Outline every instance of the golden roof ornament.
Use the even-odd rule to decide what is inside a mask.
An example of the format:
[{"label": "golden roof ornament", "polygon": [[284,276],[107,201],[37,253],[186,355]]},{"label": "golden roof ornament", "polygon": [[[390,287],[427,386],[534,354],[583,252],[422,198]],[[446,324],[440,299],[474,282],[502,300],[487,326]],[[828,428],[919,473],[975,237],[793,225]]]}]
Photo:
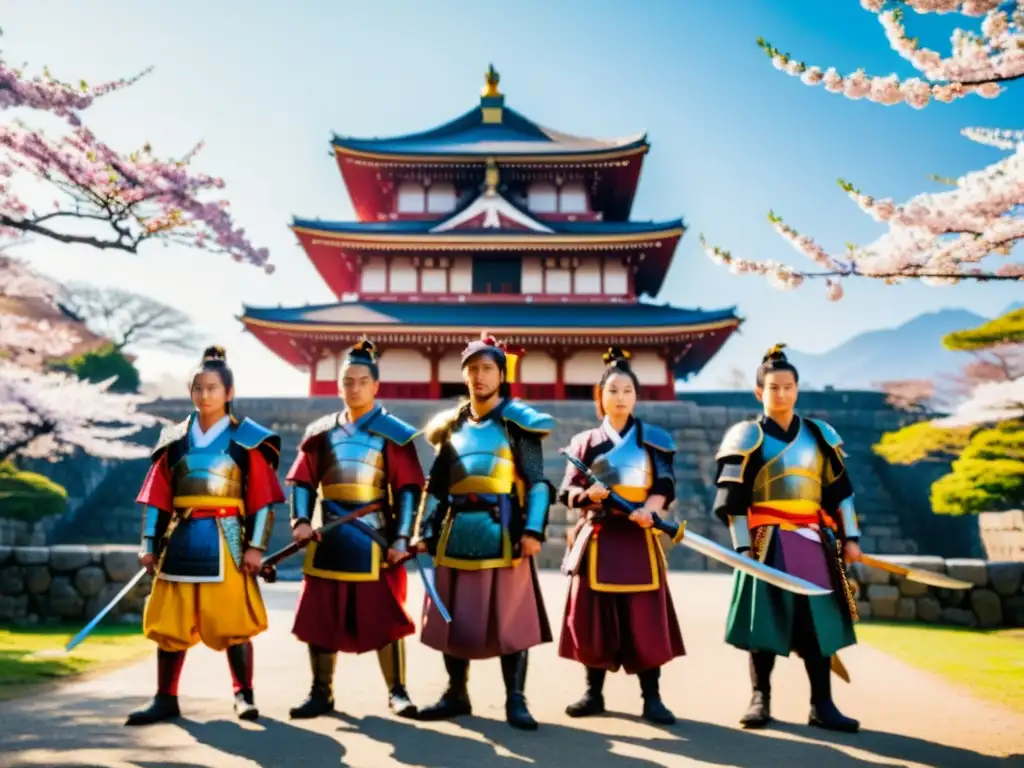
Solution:
[{"label": "golden roof ornament", "polygon": [[498,85],[500,81],[500,76],[491,63],[485,75],[485,86],[481,91],[481,97],[490,98],[498,97],[502,95],[498,89]]},{"label": "golden roof ornament", "polygon": [[492,194],[496,191],[499,181],[499,174],[497,166],[493,157],[489,157],[487,160],[485,175],[485,191]]}]

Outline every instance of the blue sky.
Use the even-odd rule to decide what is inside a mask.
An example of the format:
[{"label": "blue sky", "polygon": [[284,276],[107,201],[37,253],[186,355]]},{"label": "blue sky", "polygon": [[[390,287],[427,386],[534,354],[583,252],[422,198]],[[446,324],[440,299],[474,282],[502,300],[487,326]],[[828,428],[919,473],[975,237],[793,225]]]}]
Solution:
[{"label": "blue sky", "polygon": [[[224,178],[234,214],[256,242],[270,248],[278,270],[272,277],[218,255],[152,245],[137,257],[38,241],[19,250],[42,270],[66,279],[121,285],[182,307],[213,340],[226,346],[237,375],[239,395],[304,394],[307,380],[264,349],[235,320],[243,303],[268,306],[333,300],[287,227],[292,215],[346,219],[354,214],[327,144],[332,132],[363,136],[393,135],[433,127],[476,105],[487,63],[496,64],[507,104],[542,124],[581,135],[616,136],[647,129],[651,143],[633,213],[635,219],[684,217],[689,227],[658,301],[710,308],[736,305],[748,324],[694,383],[712,389],[734,364],[753,369],[763,348],[779,340],[806,351],[826,350],[862,330],[895,325],[920,313],[954,305],[990,315],[1020,297],[1020,285],[964,285],[949,289],[848,282],[846,300],[830,303],[817,283],[783,294],[756,276],[736,277],[707,260],[698,244],[699,233],[736,254],[802,264],[801,257],[774,233],[765,216],[770,208],[832,249],[872,239],[882,230],[851,203],[834,182],[847,177],[866,192],[901,200],[933,187],[929,174],[956,176],[1001,158],[1001,153],[958,136],[963,125],[1019,127],[1020,89],[992,102],[976,98],[920,110],[850,101],[777,72],[753,41],[760,35],[809,63],[909,76],[915,72],[889,48],[877,20],[854,0],[735,0],[730,3],[586,0],[525,0],[511,5],[460,0],[351,2],[191,0],[159,5],[116,0],[75,3],[37,0],[5,7],[1,45],[7,61],[48,67],[60,78],[98,82],[155,66],[155,71],[130,89],[103,99],[86,113],[87,123],[110,144],[128,151],[149,140],[162,154],[179,155],[203,138],[199,167]],[[909,26],[926,43],[945,51],[956,18],[910,15]],[[191,359],[141,350],[143,378],[185,377]]]}]

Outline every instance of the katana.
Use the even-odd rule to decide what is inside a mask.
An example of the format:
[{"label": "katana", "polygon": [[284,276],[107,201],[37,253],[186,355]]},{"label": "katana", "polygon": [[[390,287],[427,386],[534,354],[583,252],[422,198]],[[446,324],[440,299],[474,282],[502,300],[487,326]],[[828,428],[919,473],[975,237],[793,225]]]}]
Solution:
[{"label": "katana", "polygon": [[142,567],[122,588],[109,603],[96,614],[81,631],[71,638],[64,648],[64,652],[69,652],[86,639],[104,617],[130,592],[146,573],[146,569]]},{"label": "katana", "polygon": [[903,577],[907,580],[939,588],[961,590],[970,590],[974,585],[969,582],[963,581],[944,574],[923,569],[906,567],[867,555],[862,555],[859,560],[864,565],[886,571]]},{"label": "katana", "polygon": [[[664,520],[656,514],[652,513],[654,528],[668,535],[674,543],[679,543],[692,549],[707,557],[719,561],[777,587],[798,594],[809,596],[824,596],[832,593],[831,589],[821,587],[811,582],[776,569],[721,545],[696,533],[687,531],[685,523],[674,523]],[[586,464],[570,454],[564,448],[559,451],[591,484],[602,484]],[[628,514],[642,507],[627,501],[614,491],[608,488],[609,495],[606,500]]]},{"label": "katana", "polygon": [[[452,619],[449,612],[440,597],[433,579],[433,564],[428,554],[420,552],[413,554],[407,552],[407,559],[412,559],[416,566],[427,594],[446,623],[450,623]],[[356,521],[352,523],[386,552],[391,547],[386,538],[378,531],[361,521]],[[426,560],[430,566],[429,570],[422,561]]]},{"label": "katana", "polygon": [[[293,542],[288,545],[264,558],[261,563],[260,574],[266,581],[271,583],[276,580],[276,564],[287,558],[296,554],[306,546],[308,542]],[[378,501],[360,507],[355,510],[343,512],[340,516],[326,523],[319,528],[314,530],[313,534],[314,538],[319,538],[325,533],[345,523],[350,522],[379,509],[382,503]],[[330,505],[334,503],[328,500],[323,500],[321,505]]]}]

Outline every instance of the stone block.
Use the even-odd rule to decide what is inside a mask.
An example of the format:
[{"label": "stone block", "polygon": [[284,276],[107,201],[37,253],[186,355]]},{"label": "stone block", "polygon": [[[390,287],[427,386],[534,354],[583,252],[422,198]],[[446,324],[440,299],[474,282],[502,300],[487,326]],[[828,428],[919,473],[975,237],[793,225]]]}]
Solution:
[{"label": "stone block", "polygon": [[112,550],[104,553],[104,566],[108,579],[112,582],[128,582],[140,568],[137,552],[128,550]]},{"label": "stone block", "polygon": [[88,547],[81,545],[61,545],[51,547],[49,565],[52,570],[58,572],[71,572],[90,564],[92,557]]},{"label": "stone block", "polygon": [[45,594],[51,585],[52,577],[48,566],[28,566],[23,571],[26,591],[31,594],[38,595]]},{"label": "stone block", "polygon": [[896,612],[896,619],[903,621],[913,621],[916,617],[916,601],[908,597],[901,597],[897,603]]},{"label": "stone block", "polygon": [[1008,627],[1024,627],[1024,595],[1017,595],[1004,600],[1002,605],[1004,625]]},{"label": "stone block", "polygon": [[972,611],[960,608],[947,607],[942,610],[940,618],[943,623],[958,626],[973,628],[978,627],[978,619]]},{"label": "stone block", "polygon": [[853,570],[857,581],[866,585],[886,585],[890,584],[892,575],[887,571],[877,568],[870,567],[860,563],[854,563]]},{"label": "stone block", "polygon": [[1021,587],[1024,576],[1024,562],[988,563],[989,580],[993,590],[999,595],[1008,597],[1014,595]]},{"label": "stone block", "polygon": [[901,576],[895,576],[895,580],[901,594],[906,597],[919,597],[928,594],[929,590],[929,586],[913,581],[909,580]]},{"label": "stone block", "polygon": [[5,595],[19,595],[23,593],[25,588],[24,575],[22,569],[15,566],[10,566],[0,571],[0,594]]},{"label": "stone block", "polygon": [[48,602],[49,614],[66,619],[81,619],[85,603],[83,597],[76,591],[68,576],[61,575],[54,578],[49,591]]},{"label": "stone block", "polygon": [[0,597],[0,622],[17,622],[24,621],[27,616],[28,610],[28,595],[4,595]]},{"label": "stone block", "polygon": [[870,603],[867,601],[857,601],[856,604],[857,612],[860,619],[867,619],[871,618],[872,614]]},{"label": "stone block", "polygon": [[936,622],[940,619],[942,612],[942,608],[941,604],[937,598],[931,595],[928,595],[921,598],[916,601],[916,611],[917,619],[923,622],[932,623]]},{"label": "stone block", "polygon": [[948,574],[953,577],[973,584],[980,587],[987,586],[989,580],[988,571],[988,565],[985,560],[975,559],[948,559],[946,563],[946,569]]},{"label": "stone block", "polygon": [[50,550],[45,547],[15,547],[14,552],[15,562],[20,565],[44,565],[49,562]]},{"label": "stone block", "polygon": [[869,584],[867,594],[871,609],[872,617],[890,619],[896,617],[897,605],[900,598],[899,589],[893,585],[877,584]]},{"label": "stone block", "polygon": [[1002,622],[1002,607],[1000,597],[993,591],[986,589],[976,589],[971,592],[970,597],[971,609],[977,618],[979,628],[989,628],[999,626]]},{"label": "stone block", "polygon": [[74,576],[74,585],[78,592],[84,597],[90,597],[100,592],[106,583],[106,576],[105,572],[101,567],[90,565],[79,570]]}]

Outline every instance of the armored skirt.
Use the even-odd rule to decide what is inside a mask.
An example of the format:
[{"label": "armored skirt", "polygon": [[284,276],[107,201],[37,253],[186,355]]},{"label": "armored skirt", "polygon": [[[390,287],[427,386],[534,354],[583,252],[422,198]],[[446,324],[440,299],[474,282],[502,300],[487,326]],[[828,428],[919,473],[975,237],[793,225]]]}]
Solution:
[{"label": "armored skirt", "polygon": [[[586,548],[577,573],[572,578],[564,614],[558,654],[590,667],[635,674],[661,666],[686,652],[667,580],[666,565],[660,538],[652,529],[643,529],[623,516],[608,516],[595,523],[591,520],[594,510],[585,508],[569,545],[575,544],[578,537],[586,537]],[[647,494],[665,495],[667,505],[674,497],[670,460],[666,461],[663,452],[640,443],[631,419],[616,443],[610,435],[608,425],[576,435],[568,450],[593,469],[601,456],[629,450],[648,473]],[[570,464],[560,493],[564,502],[573,507],[586,482]],[[609,479],[608,485],[620,491]]]},{"label": "armored skirt", "polygon": [[818,532],[806,527],[797,529],[792,526],[765,526],[762,533],[753,540],[762,540],[759,549],[767,548],[763,560],[773,567],[835,591],[829,595],[810,597],[796,595],[740,572],[735,573],[731,606],[727,622],[726,642],[740,649],[770,652],[787,657],[792,650],[800,654],[808,644],[815,644],[822,655],[827,657],[856,642],[852,618],[843,586],[837,582],[837,567],[829,561],[833,556],[826,548]]},{"label": "armored skirt", "polygon": [[429,647],[455,657],[466,659],[486,659],[522,651],[553,640],[543,600],[534,559],[530,557],[515,562],[511,566],[469,570],[438,565],[435,570],[438,595],[451,613],[452,623],[446,623],[428,596],[424,604],[422,624],[422,642]]},{"label": "armored skirt", "polygon": [[[268,629],[267,615],[256,578],[243,570],[241,559],[245,549],[244,510],[257,510],[284,501],[283,491],[272,468],[259,450],[249,450],[244,485],[244,508],[201,506],[176,509],[173,481],[166,454],[153,464],[137,498],[139,503],[166,511],[173,510],[166,540],[143,616],[143,633],[165,651],[184,651],[201,642],[217,652],[243,642]],[[216,442],[210,450],[220,450]]]},{"label": "armored skirt", "polygon": [[[328,532],[324,540],[309,545],[304,566],[304,575],[292,631],[300,641],[327,651],[358,653],[378,650],[415,632],[415,625],[404,607],[407,590],[407,573],[404,566],[389,567],[382,547],[350,522]],[[425,479],[412,443],[401,446],[385,441],[383,445],[385,474],[393,496],[405,486],[421,487]],[[287,477],[288,482],[301,483],[315,489],[320,483],[319,440],[302,448]],[[344,502],[339,505],[345,509],[356,509],[360,502]],[[387,509],[381,517],[387,520]]]}]

